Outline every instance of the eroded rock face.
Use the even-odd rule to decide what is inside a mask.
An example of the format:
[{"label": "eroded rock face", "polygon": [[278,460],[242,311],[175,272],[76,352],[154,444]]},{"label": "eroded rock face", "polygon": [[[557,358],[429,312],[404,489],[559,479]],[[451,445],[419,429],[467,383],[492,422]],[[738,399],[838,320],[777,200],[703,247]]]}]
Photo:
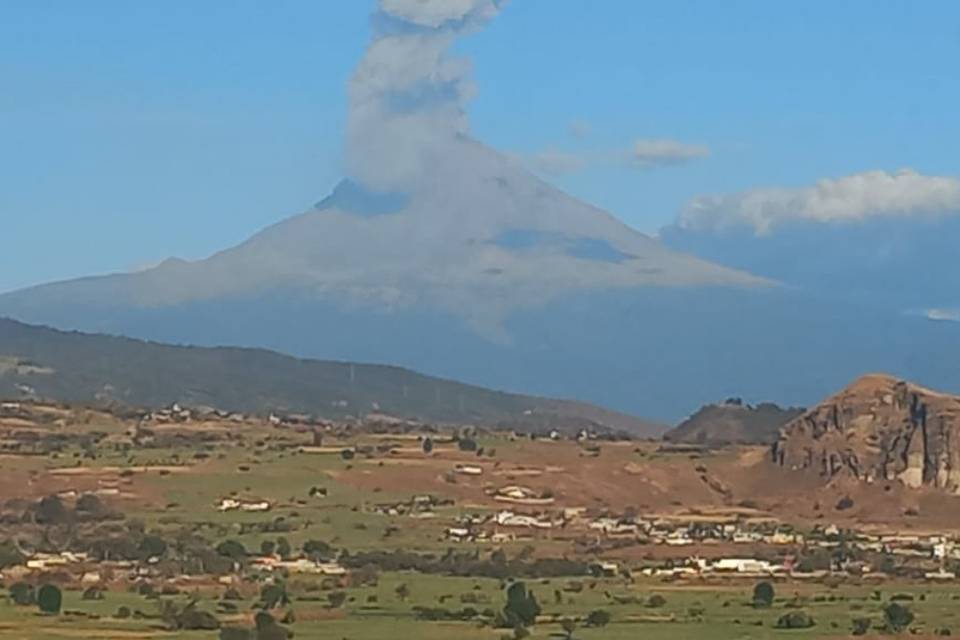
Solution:
[{"label": "eroded rock face", "polygon": [[865,481],[898,479],[910,487],[930,486],[960,493],[960,397],[936,392],[889,376],[872,375],[862,378],[844,390],[785,425],[771,451],[774,463],[788,469],[808,469],[828,478],[845,473]]}]

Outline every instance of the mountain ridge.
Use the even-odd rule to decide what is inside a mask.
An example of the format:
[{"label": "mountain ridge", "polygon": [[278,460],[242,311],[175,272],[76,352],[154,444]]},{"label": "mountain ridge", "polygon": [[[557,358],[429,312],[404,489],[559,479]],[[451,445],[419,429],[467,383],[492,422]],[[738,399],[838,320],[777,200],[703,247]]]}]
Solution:
[{"label": "mountain ridge", "polygon": [[177,403],[186,406],[208,406],[229,411],[264,414],[274,411],[310,413],[327,419],[383,413],[416,420],[537,429],[559,428],[569,431],[584,428],[629,432],[639,436],[658,436],[662,425],[581,402],[529,396],[493,390],[424,375],[396,366],[300,359],[264,349],[170,345],[123,337],[59,331],[0,318],[0,369],[0,393],[10,398],[20,397],[28,386],[37,396],[58,401],[107,404],[118,403],[133,407],[158,408]]}]

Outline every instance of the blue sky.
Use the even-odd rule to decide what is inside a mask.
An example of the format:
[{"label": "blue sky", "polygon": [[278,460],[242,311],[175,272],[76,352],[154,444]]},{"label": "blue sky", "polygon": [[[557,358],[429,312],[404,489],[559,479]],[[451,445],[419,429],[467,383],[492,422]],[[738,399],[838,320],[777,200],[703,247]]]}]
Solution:
[{"label": "blue sky", "polygon": [[[347,82],[368,41],[372,1],[156,1],[8,0],[0,5],[0,208],[4,248],[0,255],[0,291],[56,279],[123,270],[174,255],[195,259],[237,243],[259,229],[322,199],[339,179]],[[637,140],[669,140],[709,148],[709,156],[656,169],[604,161],[551,179],[575,195],[606,208],[641,230],[653,232],[671,221],[691,197],[769,186],[803,186],[823,177],[908,167],[929,175],[960,175],[960,3],[950,1],[638,2],[631,0],[514,0],[495,21],[457,46],[473,59],[479,93],[470,110],[474,135],[501,149],[528,157],[545,151],[597,158],[629,150]]]}]

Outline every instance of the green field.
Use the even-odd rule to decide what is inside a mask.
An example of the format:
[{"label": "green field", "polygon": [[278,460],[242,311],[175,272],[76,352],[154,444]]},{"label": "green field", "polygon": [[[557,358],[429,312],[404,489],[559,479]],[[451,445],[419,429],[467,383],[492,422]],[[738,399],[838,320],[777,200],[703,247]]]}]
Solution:
[{"label": "green field", "polygon": [[[604,628],[577,628],[573,638],[678,640],[690,638],[755,639],[795,637],[847,637],[854,618],[871,618],[878,626],[883,618],[882,607],[892,595],[914,597],[906,603],[916,616],[912,629],[928,634],[944,629],[960,629],[960,591],[943,587],[885,586],[878,595],[874,587],[846,585],[831,589],[817,585],[777,584],[778,598],[770,609],[755,609],[750,603],[751,586],[676,586],[653,583],[626,584],[621,580],[586,580],[580,579],[534,580],[527,584],[538,596],[543,608],[539,623],[531,629],[532,638],[565,637],[559,623],[560,618],[582,619],[595,608],[609,611],[613,620]],[[499,638],[510,631],[493,629],[476,622],[428,622],[417,619],[412,610],[415,606],[462,608],[461,596],[468,599],[477,610],[502,607],[504,597],[498,581],[410,574],[384,574],[375,587],[346,589],[347,601],[341,608],[329,608],[325,594],[308,580],[291,580],[292,605],[297,621],[290,626],[298,638],[377,640],[388,638],[415,638],[428,640]],[[39,615],[34,607],[21,607],[8,603],[0,605],[0,638],[62,639],[75,638],[217,638],[217,632],[166,632],[155,619],[116,620],[110,616],[122,605],[152,616],[158,609],[158,602],[130,593],[107,593],[104,601],[82,601],[78,592],[65,593],[64,610],[98,615],[100,619],[64,614],[57,617]],[[779,630],[774,626],[780,615],[800,609],[813,617],[817,625],[806,630]],[[220,616],[226,623],[248,624],[254,600],[239,602],[239,614]],[[197,594],[203,607],[213,611],[219,594],[204,590]],[[665,604],[654,609],[644,604],[654,593],[663,596]],[[611,598],[621,599],[635,596],[642,604],[616,604]],[[409,596],[403,602],[396,593],[400,583],[408,586]],[[580,582],[584,590],[576,594],[564,590],[572,582]],[[561,590],[562,602],[556,602],[555,591]]]}]

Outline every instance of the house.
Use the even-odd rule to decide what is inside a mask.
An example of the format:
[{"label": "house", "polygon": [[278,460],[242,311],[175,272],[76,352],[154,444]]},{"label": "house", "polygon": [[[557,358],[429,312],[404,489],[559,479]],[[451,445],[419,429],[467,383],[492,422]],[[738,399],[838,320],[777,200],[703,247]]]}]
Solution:
[{"label": "house", "polygon": [[249,502],[240,500],[233,498],[222,498],[217,507],[218,511],[223,512],[238,510],[246,512],[265,512],[271,510],[271,504],[266,501],[257,501]]},{"label": "house", "polygon": [[483,474],[483,468],[479,466],[473,465],[468,465],[458,464],[455,468],[455,472],[459,474],[473,476],[479,476]]},{"label": "house", "polygon": [[766,561],[750,558],[723,558],[716,561],[709,567],[711,571],[718,572],[749,574],[770,574],[775,572],[779,568]]},{"label": "house", "polygon": [[247,512],[265,512],[270,510],[271,506],[269,502],[263,501],[257,502],[243,503],[239,506],[241,510]]}]

